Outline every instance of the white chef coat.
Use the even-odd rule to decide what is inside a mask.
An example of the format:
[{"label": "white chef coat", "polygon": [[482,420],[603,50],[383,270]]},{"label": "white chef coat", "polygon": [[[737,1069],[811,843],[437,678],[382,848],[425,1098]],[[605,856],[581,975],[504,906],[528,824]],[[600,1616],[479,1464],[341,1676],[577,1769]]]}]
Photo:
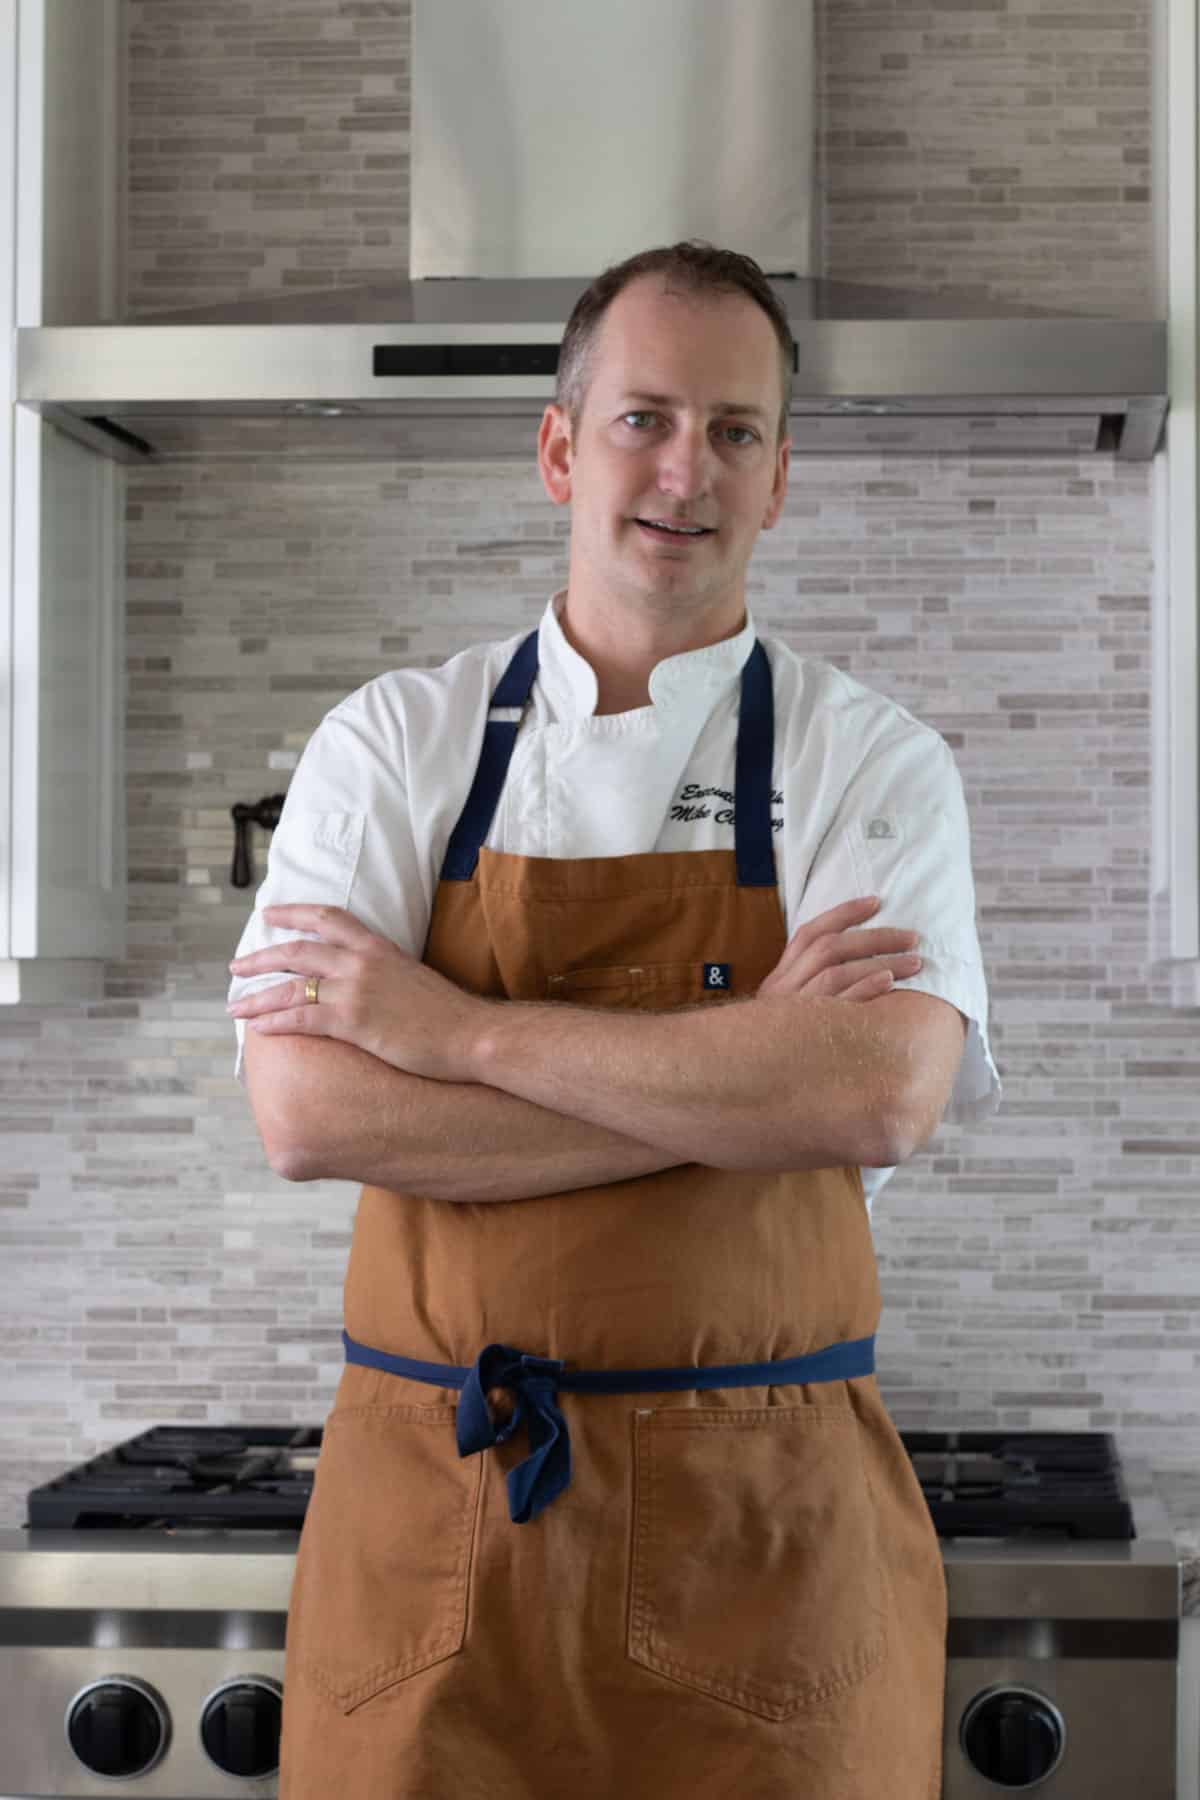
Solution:
[{"label": "white chef coat", "polygon": [[[775,705],[772,818],[779,888],[788,933],[836,903],[875,892],[882,904],[863,924],[916,930],[922,968],[896,986],[942,997],[970,1020],[964,1054],[944,1117],[971,1120],[996,1110],[1001,1088],[987,1039],[987,990],[976,930],[968,819],[958,769],[945,740],[906,709],[838,670],[767,636]],[[525,631],[499,642],[472,647],[435,669],[399,669],[374,677],[329,711],[309,739],[293,775],[238,954],[314,933],[265,925],[261,909],[271,904],[309,902],[338,906],[414,955],[422,956],[444,852],[475,774],[492,693]],[[650,673],[648,706],[596,717],[597,679],[589,663],[568,643],[558,618],[566,589],[551,597],[538,628],[539,672],[486,843],[493,850],[528,856],[579,858],[734,847],[733,791],[740,674],[757,636],[749,608],[742,631],[713,645],[667,657]],[[282,972],[231,980],[229,999],[289,977]],[[894,1170],[862,1169],[868,1207]],[[242,1081],[245,1022],[238,1018],[235,1073]]]}]

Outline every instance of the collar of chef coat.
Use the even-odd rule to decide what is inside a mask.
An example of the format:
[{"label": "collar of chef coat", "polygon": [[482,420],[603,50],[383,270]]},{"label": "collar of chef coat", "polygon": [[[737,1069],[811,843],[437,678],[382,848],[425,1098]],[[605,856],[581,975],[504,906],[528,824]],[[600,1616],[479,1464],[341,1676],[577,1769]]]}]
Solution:
[{"label": "collar of chef coat", "polygon": [[[670,656],[656,663],[649,679],[650,703],[657,713],[671,715],[673,724],[692,720],[698,728],[721,697],[737,683],[756,640],[756,628],[748,605],[744,625],[738,633],[711,645]],[[561,615],[567,589],[554,593],[539,624],[539,679],[555,715],[565,722],[594,716],[598,698],[597,676],[588,661],[570,644],[562,628]],[[597,724],[629,715],[605,715]]]}]

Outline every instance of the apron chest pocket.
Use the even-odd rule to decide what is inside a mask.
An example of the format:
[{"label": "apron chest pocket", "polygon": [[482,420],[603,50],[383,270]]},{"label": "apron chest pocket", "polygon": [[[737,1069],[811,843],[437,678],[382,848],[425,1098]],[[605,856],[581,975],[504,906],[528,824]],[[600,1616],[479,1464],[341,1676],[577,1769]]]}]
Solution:
[{"label": "apron chest pocket", "polygon": [[336,1409],[328,1416],[298,1552],[288,1617],[288,1645],[304,1678],[346,1713],[409,1676],[461,1651],[465,1636],[468,1586],[482,1464],[480,1456],[459,1458],[455,1438],[456,1406],[373,1406]]},{"label": "apron chest pocket", "polygon": [[574,969],[547,976],[547,998],[581,1006],[653,1010],[657,1011],[698,1002],[705,998],[703,979],[705,964],[699,961],[679,963],[648,963]]},{"label": "apron chest pocket", "polygon": [[627,1653],[634,1662],[716,1699],[773,1720],[785,1720],[855,1685],[882,1662],[886,1647],[885,1578],[855,1416],[849,1409],[804,1405],[754,1409],[667,1408],[634,1414],[634,1492]]}]

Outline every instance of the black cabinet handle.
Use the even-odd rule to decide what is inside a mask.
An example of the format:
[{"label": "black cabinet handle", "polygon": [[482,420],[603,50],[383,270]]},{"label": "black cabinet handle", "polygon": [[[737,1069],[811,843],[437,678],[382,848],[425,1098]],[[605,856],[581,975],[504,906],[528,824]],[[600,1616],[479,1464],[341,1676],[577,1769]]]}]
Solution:
[{"label": "black cabinet handle", "polygon": [[235,826],[235,842],[231,875],[231,882],[234,887],[243,888],[250,886],[253,878],[249,828],[252,822],[272,831],[277,824],[282,810],[285,796],[281,793],[264,797],[254,804],[238,802],[233,805],[231,811]]}]

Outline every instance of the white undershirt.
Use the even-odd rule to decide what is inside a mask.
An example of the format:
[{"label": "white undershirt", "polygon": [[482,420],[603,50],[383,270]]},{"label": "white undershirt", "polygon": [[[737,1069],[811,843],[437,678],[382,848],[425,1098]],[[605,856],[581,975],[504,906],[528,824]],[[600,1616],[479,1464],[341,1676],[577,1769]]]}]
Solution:
[{"label": "white undershirt", "polygon": [[[799,925],[844,899],[877,892],[883,903],[866,924],[916,930],[923,967],[896,986],[943,997],[970,1021],[964,1054],[944,1117],[956,1121],[986,1116],[998,1106],[1000,1085],[987,1040],[987,991],[975,924],[968,818],[954,756],[940,735],[905,709],[828,664],[800,656],[776,638],[763,639],[772,670],[775,716],[772,814],[779,886],[789,937]],[[526,631],[500,642],[471,648],[434,670],[399,669],[376,676],[329,711],[309,739],[291,781],[262,882],[236,954],[311,934],[265,926],[260,910],[271,903],[319,902],[340,906],[414,955],[422,955],[442,859],[475,773],[491,694]],[[736,637],[660,660],[649,677],[650,705],[596,717],[597,683],[593,668],[570,646],[559,623],[562,589],[549,602],[539,625],[539,671],[486,844],[497,851],[562,859],[731,847],[739,675],[757,636],[751,615]],[[289,977],[280,973],[230,981],[229,998]],[[868,1207],[893,1170],[863,1168]],[[238,1019],[235,1073],[243,1081],[244,1021]]]}]

